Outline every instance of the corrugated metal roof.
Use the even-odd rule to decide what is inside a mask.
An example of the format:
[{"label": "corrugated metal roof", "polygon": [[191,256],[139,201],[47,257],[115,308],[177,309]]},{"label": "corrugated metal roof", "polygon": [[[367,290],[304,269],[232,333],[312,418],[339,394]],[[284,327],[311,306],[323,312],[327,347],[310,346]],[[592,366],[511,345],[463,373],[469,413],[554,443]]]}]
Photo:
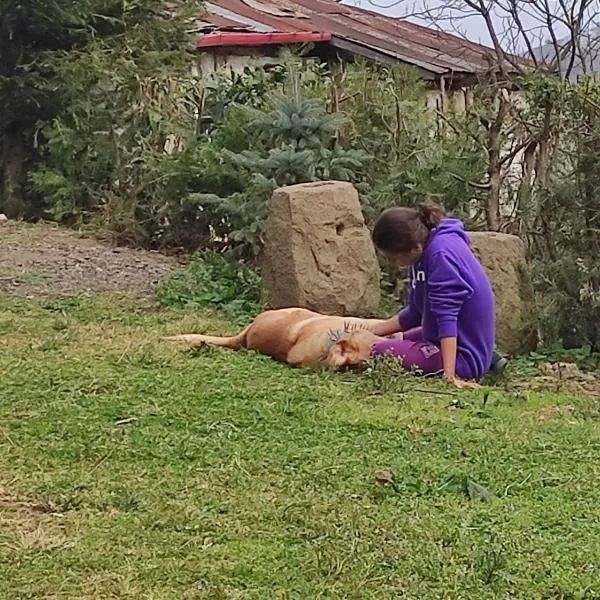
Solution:
[{"label": "corrugated metal roof", "polygon": [[202,29],[205,35],[231,30],[261,33],[310,32],[331,34],[333,46],[336,38],[400,61],[410,63],[435,75],[440,75],[454,72],[470,74],[485,72],[494,64],[494,51],[489,48],[463,39],[457,36],[418,25],[405,20],[386,16],[357,7],[339,4],[334,0],[211,0],[204,5],[205,9],[202,19],[206,24]]}]

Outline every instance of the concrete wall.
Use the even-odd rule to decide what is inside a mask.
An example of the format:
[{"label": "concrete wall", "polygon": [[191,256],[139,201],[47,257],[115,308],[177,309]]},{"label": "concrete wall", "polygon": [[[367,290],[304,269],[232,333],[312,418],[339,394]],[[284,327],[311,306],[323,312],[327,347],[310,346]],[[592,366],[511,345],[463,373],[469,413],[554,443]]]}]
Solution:
[{"label": "concrete wall", "polygon": [[209,75],[214,72],[227,68],[237,74],[242,74],[245,67],[259,67],[276,64],[281,62],[277,56],[270,56],[266,54],[259,48],[246,47],[243,53],[212,50],[201,52],[198,57],[198,67],[202,75]]},{"label": "concrete wall", "polygon": [[[210,49],[200,52],[198,56],[197,66],[199,73],[205,76],[227,68],[236,74],[242,74],[245,67],[258,67],[279,64],[281,61],[277,53],[266,54],[264,47],[245,47],[236,49],[224,49],[218,48]],[[427,105],[430,109],[445,112],[450,111],[463,112],[472,102],[472,90],[466,87],[443,91],[440,87],[429,89],[427,96]]]}]

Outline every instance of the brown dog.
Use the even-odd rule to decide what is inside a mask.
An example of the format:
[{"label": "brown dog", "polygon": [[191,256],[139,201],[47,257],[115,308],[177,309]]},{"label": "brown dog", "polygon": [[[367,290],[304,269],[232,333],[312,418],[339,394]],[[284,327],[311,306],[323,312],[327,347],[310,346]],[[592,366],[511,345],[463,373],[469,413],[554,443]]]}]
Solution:
[{"label": "brown dog", "polygon": [[230,337],[222,337],[194,334],[172,336],[164,339],[186,342],[193,347],[198,347],[203,345],[228,348],[235,350],[243,348],[255,351],[291,365],[306,367],[323,364],[332,369],[360,367],[369,359],[373,344],[384,339],[371,333],[368,328],[381,320],[350,317],[327,316],[302,308],[288,308],[263,312],[240,334]]}]

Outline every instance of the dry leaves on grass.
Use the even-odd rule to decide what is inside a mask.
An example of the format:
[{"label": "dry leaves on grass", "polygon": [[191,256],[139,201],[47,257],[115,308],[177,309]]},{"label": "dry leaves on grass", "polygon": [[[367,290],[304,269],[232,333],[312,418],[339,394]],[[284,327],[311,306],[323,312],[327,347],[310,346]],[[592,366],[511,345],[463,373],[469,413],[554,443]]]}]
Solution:
[{"label": "dry leaves on grass", "polygon": [[16,496],[0,488],[0,545],[17,552],[25,552],[35,550],[55,550],[72,545],[64,531],[61,521],[62,515],[56,513],[52,504],[31,498]]},{"label": "dry leaves on grass", "polygon": [[528,380],[524,386],[528,389],[538,391],[547,391],[555,393],[560,393],[600,398],[600,378],[594,374],[581,371],[575,363],[560,363],[546,363],[540,367],[540,371],[541,375]]},{"label": "dry leaves on grass", "polygon": [[542,422],[567,417],[573,414],[575,407],[571,405],[557,405],[555,406],[550,406],[528,411],[526,414],[532,417],[536,420]]}]

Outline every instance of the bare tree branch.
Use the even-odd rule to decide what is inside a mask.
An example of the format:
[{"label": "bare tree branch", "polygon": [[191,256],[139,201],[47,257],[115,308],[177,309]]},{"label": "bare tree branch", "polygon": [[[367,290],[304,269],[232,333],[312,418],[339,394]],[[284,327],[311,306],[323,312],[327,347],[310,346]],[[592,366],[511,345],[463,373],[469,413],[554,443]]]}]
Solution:
[{"label": "bare tree branch", "polygon": [[562,78],[568,78],[580,70],[585,73],[591,68],[594,41],[600,42],[600,32],[594,36],[593,29],[600,24],[600,0],[450,0],[446,2],[439,0],[395,0],[388,2],[381,0],[354,0],[365,2],[382,9],[425,24],[431,27],[474,41],[474,20],[479,17],[487,38],[487,44],[493,49],[497,69],[505,75],[522,72],[525,63],[514,56],[526,56],[534,69],[544,65],[550,68]]}]

